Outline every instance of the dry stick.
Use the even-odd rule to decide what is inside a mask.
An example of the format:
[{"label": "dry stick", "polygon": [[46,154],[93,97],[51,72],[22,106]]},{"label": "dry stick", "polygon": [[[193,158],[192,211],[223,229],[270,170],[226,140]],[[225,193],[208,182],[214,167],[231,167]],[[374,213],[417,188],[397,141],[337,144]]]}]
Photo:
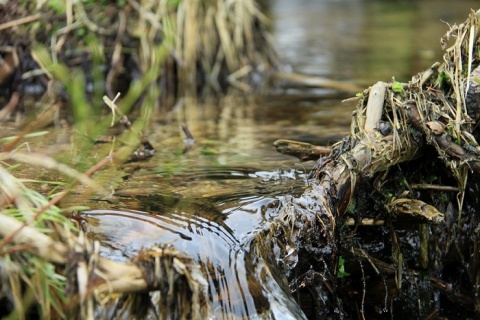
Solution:
[{"label": "dry stick", "polygon": [[352,83],[347,82],[339,81],[297,73],[277,72],[271,76],[271,81],[286,81],[293,85],[309,87],[313,87],[328,88],[341,91],[352,92],[360,92],[364,90],[357,85]]},{"label": "dry stick", "polygon": [[[467,76],[467,80],[471,78],[472,66],[472,57],[474,49],[475,35],[475,23],[472,22],[470,29],[469,39],[468,52]],[[470,81],[466,81],[464,97],[467,96],[470,84]],[[470,19],[475,20],[475,14],[470,14]]]},{"label": "dry stick", "polygon": [[410,184],[411,188],[415,190],[434,190],[439,191],[454,192],[458,192],[459,190],[459,188],[458,187],[448,186],[437,185],[429,184]]},{"label": "dry stick", "polygon": [[420,81],[418,85],[420,88],[424,85],[426,81],[430,79],[434,72],[434,70],[437,70],[440,65],[440,63],[439,62],[435,62],[431,67],[422,73],[419,81]]},{"label": "dry stick", "polygon": [[[344,170],[343,176],[344,180],[337,185],[337,196],[340,200],[340,205],[337,209],[338,214],[343,214],[349,203],[351,203],[356,183],[357,176],[357,172],[364,172],[364,173],[381,171],[383,167],[392,165],[392,163],[382,158],[382,151],[386,150],[393,155],[398,155],[399,159],[405,156],[410,156],[408,151],[403,154],[399,154],[395,149],[394,139],[389,139],[383,143],[384,139],[375,129],[382,116],[387,84],[383,82],[377,82],[371,89],[368,98],[366,109],[366,117],[363,130],[364,135],[358,145],[347,154],[340,157],[346,165],[345,169],[338,166],[340,170]],[[348,199],[345,198],[346,194],[341,194],[346,188],[348,191]],[[331,188],[328,181],[327,188]],[[380,168],[375,167],[380,164]],[[376,155],[378,159],[374,159]]]},{"label": "dry stick", "polygon": [[11,114],[10,113],[15,109],[15,108],[18,104],[20,100],[20,96],[19,92],[15,91],[16,92],[13,92],[9,101],[2,109],[0,112],[0,121],[1,121]]},{"label": "dry stick", "polygon": [[33,15],[15,20],[4,23],[0,25],[0,31],[16,26],[20,26],[18,25],[29,23],[39,19],[42,15],[39,13]]},{"label": "dry stick", "polygon": [[368,133],[376,129],[378,121],[381,120],[382,115],[386,89],[386,83],[382,82],[377,82],[372,88],[370,92],[366,109],[366,120],[364,130]]},{"label": "dry stick", "polygon": [[[97,279],[98,283],[94,284],[98,293],[106,293],[110,292],[123,293],[131,293],[143,291],[149,289],[149,285],[145,279],[142,270],[137,266],[129,264],[121,263],[100,257],[98,261],[97,269],[106,277]],[[95,278],[91,280],[95,282]]]},{"label": "dry stick", "polygon": [[316,160],[323,156],[327,156],[331,153],[332,149],[331,147],[317,146],[309,143],[291,140],[283,139],[279,139],[274,142],[274,145],[278,152],[284,154],[294,156],[300,159],[301,161]]}]

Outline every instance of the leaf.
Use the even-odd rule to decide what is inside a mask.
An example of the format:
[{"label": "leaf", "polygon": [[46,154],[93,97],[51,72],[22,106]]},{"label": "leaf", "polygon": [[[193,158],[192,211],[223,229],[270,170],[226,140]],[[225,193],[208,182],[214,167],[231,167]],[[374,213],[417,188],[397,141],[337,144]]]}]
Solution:
[{"label": "leaf", "polygon": [[395,81],[392,85],[392,89],[395,93],[399,93],[403,92],[403,85],[400,83]]},{"label": "leaf", "polygon": [[200,150],[201,154],[206,155],[214,155],[219,153],[219,151],[213,148],[206,147],[202,147]]},{"label": "leaf", "polygon": [[355,211],[355,207],[356,207],[355,203],[352,202],[348,207],[347,206],[346,212],[351,213],[353,214]]},{"label": "leaf", "polygon": [[345,259],[341,256],[339,257],[338,266],[338,271],[337,276],[338,278],[342,278],[346,277],[350,275],[349,273],[345,271],[345,265],[344,267]]},{"label": "leaf", "polygon": [[[23,136],[25,138],[30,138],[42,136],[49,133],[49,131],[37,131],[39,132],[34,132],[28,133]],[[0,139],[0,142],[9,142],[14,140],[18,138],[18,136],[9,136]]]}]

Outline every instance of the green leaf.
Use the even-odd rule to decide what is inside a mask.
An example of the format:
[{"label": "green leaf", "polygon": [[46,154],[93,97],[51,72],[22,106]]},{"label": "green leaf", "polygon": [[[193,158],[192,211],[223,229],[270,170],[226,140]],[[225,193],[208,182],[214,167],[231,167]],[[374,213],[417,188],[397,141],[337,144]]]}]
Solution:
[{"label": "green leaf", "polygon": [[347,207],[346,212],[350,213],[354,213],[355,211],[356,206],[354,202],[353,202]]},{"label": "green leaf", "polygon": [[200,150],[201,154],[206,155],[211,155],[218,154],[219,152],[219,151],[213,148],[207,147],[202,147]]},{"label": "green leaf", "polygon": [[66,11],[66,5],[64,1],[62,0],[50,0],[48,3],[48,7],[53,10],[54,10],[56,14],[61,15],[65,13]]},{"label": "green leaf", "polygon": [[392,85],[392,89],[395,93],[399,93],[403,92],[403,85],[400,83],[395,81]]},{"label": "green leaf", "polygon": [[[49,131],[37,131],[39,132],[34,132],[25,134],[23,137],[24,138],[30,138],[42,136],[49,133]],[[18,138],[18,136],[9,136],[0,139],[0,142],[7,142],[12,141]]]},{"label": "green leaf", "polygon": [[350,275],[349,273],[345,271],[345,265],[344,267],[345,259],[341,256],[339,257],[338,266],[338,271],[337,276],[338,278],[342,278],[346,277]]}]

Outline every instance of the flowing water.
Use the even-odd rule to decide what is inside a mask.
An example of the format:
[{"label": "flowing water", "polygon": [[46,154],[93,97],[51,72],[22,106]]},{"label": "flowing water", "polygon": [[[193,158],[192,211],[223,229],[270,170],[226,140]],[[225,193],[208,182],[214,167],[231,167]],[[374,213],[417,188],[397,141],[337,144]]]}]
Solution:
[{"label": "flowing water", "polygon": [[[211,294],[218,318],[268,317],[300,319],[301,313],[282,283],[284,279],[262,261],[250,257],[245,247],[250,235],[278,213],[278,203],[285,195],[300,195],[306,187],[306,177],[313,162],[300,163],[294,159],[277,153],[272,144],[278,138],[299,140],[322,145],[331,144],[349,132],[350,114],[356,106],[339,101],[355,93],[337,94],[326,88],[305,89],[285,88],[265,96],[242,98],[232,96],[200,103],[186,99],[171,112],[157,116],[147,135],[158,152],[137,170],[118,192],[120,201],[107,209],[93,208],[85,214],[84,227],[90,237],[102,241],[104,255],[122,261],[134,255],[142,248],[158,243],[169,243],[202,263],[213,265],[213,276],[209,276]],[[478,2],[441,0],[430,1],[318,0],[278,0],[271,2],[269,14],[273,21],[272,30],[286,68],[294,71],[331,79],[353,82],[362,86],[368,86],[379,80],[388,81],[393,77],[402,82],[441,59],[439,38],[449,29],[446,23],[461,23]],[[188,149],[180,127],[186,123],[196,142]],[[261,277],[260,270],[270,270],[267,276]]]}]

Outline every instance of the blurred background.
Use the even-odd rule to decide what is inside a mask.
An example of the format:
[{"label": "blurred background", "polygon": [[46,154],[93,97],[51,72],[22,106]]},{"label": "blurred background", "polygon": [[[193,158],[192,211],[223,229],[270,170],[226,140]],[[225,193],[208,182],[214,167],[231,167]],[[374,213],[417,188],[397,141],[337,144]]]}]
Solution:
[{"label": "blurred background", "polygon": [[445,0],[400,1],[362,0],[277,0],[270,1],[274,36],[281,54],[294,70],[340,80],[348,80],[370,85],[377,81],[389,81],[393,75],[397,81],[407,81],[416,73],[425,69],[436,61],[441,61],[440,39],[449,29],[449,25],[462,23],[467,17],[471,9],[478,10],[480,2],[472,0],[459,0],[455,1]]}]

